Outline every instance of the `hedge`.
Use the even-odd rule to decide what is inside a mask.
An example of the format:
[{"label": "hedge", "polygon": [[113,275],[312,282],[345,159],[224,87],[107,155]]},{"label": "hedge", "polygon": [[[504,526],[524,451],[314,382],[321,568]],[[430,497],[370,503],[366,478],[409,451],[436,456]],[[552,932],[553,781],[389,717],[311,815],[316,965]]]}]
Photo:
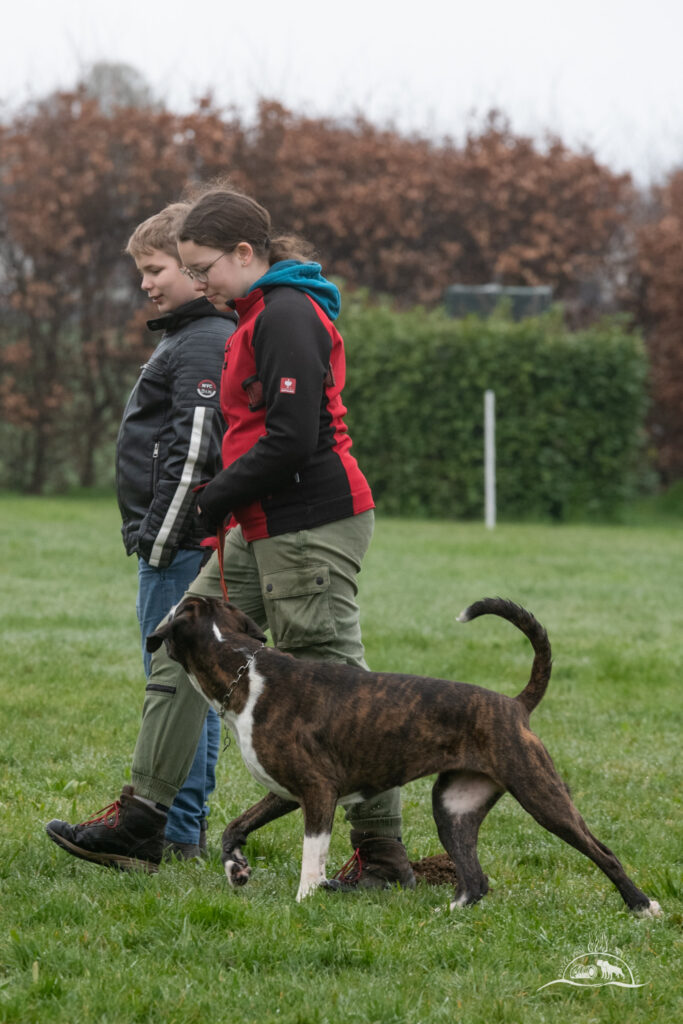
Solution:
[{"label": "hedge", "polygon": [[483,396],[488,388],[496,394],[497,490],[498,516],[505,519],[554,519],[610,517],[637,492],[646,476],[644,421],[648,404],[647,363],[642,339],[622,316],[604,319],[589,328],[573,333],[565,328],[560,309],[515,323],[502,308],[486,320],[474,315],[454,320],[441,310],[396,312],[387,305],[371,306],[361,295],[346,301],[339,323],[347,349],[347,381],[345,393],[354,451],[373,488],[378,508],[387,514],[481,519],[484,505]]}]

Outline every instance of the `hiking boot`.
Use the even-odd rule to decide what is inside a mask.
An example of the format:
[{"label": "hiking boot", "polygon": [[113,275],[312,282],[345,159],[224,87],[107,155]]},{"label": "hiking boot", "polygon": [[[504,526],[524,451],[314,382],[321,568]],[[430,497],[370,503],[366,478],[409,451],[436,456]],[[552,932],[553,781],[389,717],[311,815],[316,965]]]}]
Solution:
[{"label": "hiking boot", "polygon": [[330,883],[329,887],[343,890],[360,889],[383,889],[398,883],[404,889],[415,889],[416,882],[408,856],[400,837],[392,838],[375,836],[353,829],[351,833],[351,844],[355,852]]},{"label": "hiking boot", "polygon": [[63,849],[75,856],[94,863],[124,870],[137,870],[155,873],[161,860],[163,851],[166,814],[135,796],[133,786],[127,785],[122,788],[121,798],[104,808],[86,821],[75,825],[56,819],[45,825],[48,836]]}]

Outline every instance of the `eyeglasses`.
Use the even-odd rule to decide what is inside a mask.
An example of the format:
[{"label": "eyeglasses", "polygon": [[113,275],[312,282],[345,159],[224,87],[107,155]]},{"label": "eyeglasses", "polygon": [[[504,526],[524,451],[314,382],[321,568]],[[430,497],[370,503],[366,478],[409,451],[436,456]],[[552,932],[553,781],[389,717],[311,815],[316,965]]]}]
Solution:
[{"label": "eyeglasses", "polygon": [[221,254],[203,269],[191,269],[187,267],[180,267],[182,273],[191,280],[204,284],[208,283],[209,270],[224,256],[228,254],[224,252]]}]

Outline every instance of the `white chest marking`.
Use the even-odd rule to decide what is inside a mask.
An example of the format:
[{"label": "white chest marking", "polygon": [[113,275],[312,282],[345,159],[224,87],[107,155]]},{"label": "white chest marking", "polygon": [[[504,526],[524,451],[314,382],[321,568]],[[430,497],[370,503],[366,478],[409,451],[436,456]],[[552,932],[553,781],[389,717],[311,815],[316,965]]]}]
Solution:
[{"label": "white chest marking", "polygon": [[247,701],[242,711],[237,715],[227,710],[224,716],[225,723],[235,737],[240,749],[240,752],[246,767],[255,780],[272,792],[286,799],[295,799],[290,793],[269,776],[259,761],[253,745],[253,714],[254,708],[263,690],[265,680],[253,663],[248,670],[249,692]]},{"label": "white chest marking", "polygon": [[[244,762],[251,775],[261,784],[271,791],[287,799],[296,799],[285,789],[277,784],[263,769],[254,750],[252,741],[253,709],[263,689],[264,680],[256,668],[251,666],[249,672],[249,696],[245,707],[239,716],[229,711],[224,713],[224,722],[236,739]],[[216,712],[223,715],[224,710],[219,701],[207,698],[194,674],[188,673],[189,679],[195,690],[202,695]],[[337,802],[345,807],[363,802],[368,798],[360,792],[354,792],[344,796]],[[217,632],[218,628],[214,623],[214,628]]]}]

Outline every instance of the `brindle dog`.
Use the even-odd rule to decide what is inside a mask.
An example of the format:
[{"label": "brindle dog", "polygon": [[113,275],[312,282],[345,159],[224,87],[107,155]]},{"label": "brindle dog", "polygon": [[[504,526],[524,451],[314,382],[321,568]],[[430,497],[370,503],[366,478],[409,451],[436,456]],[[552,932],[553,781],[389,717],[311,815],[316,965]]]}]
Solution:
[{"label": "brindle dog", "polygon": [[457,882],[452,908],[476,902],[489,890],[477,856],[478,831],[487,813],[507,790],[542,825],[594,861],[614,884],[631,910],[650,917],[661,914],[660,906],[635,886],[614,854],[592,835],[578,812],[545,747],[529,727],[529,716],[545,693],[551,670],[551,650],[546,631],[528,611],[502,598],[478,600],[458,618],[465,622],[484,614],[496,614],[514,624],[529,640],[535,652],[529,682],[515,698],[466,683],[408,675],[370,672],[343,664],[298,660],[264,645],[265,638],[255,623],[234,606],[222,600],[188,597],[179,604],[170,618],[147,639],[148,649],[155,650],[165,641],[170,656],[180,662],[192,682],[222,717],[236,738],[247,768],[270,792],[226,827],[223,838],[223,863],[231,885],[245,885],[251,871],[242,849],[250,832],[300,806],[304,817],[303,861],[297,900],[325,882],[325,865],[336,805],[359,801],[427,775],[439,773],[433,789],[433,813],[440,840],[456,866]]}]

